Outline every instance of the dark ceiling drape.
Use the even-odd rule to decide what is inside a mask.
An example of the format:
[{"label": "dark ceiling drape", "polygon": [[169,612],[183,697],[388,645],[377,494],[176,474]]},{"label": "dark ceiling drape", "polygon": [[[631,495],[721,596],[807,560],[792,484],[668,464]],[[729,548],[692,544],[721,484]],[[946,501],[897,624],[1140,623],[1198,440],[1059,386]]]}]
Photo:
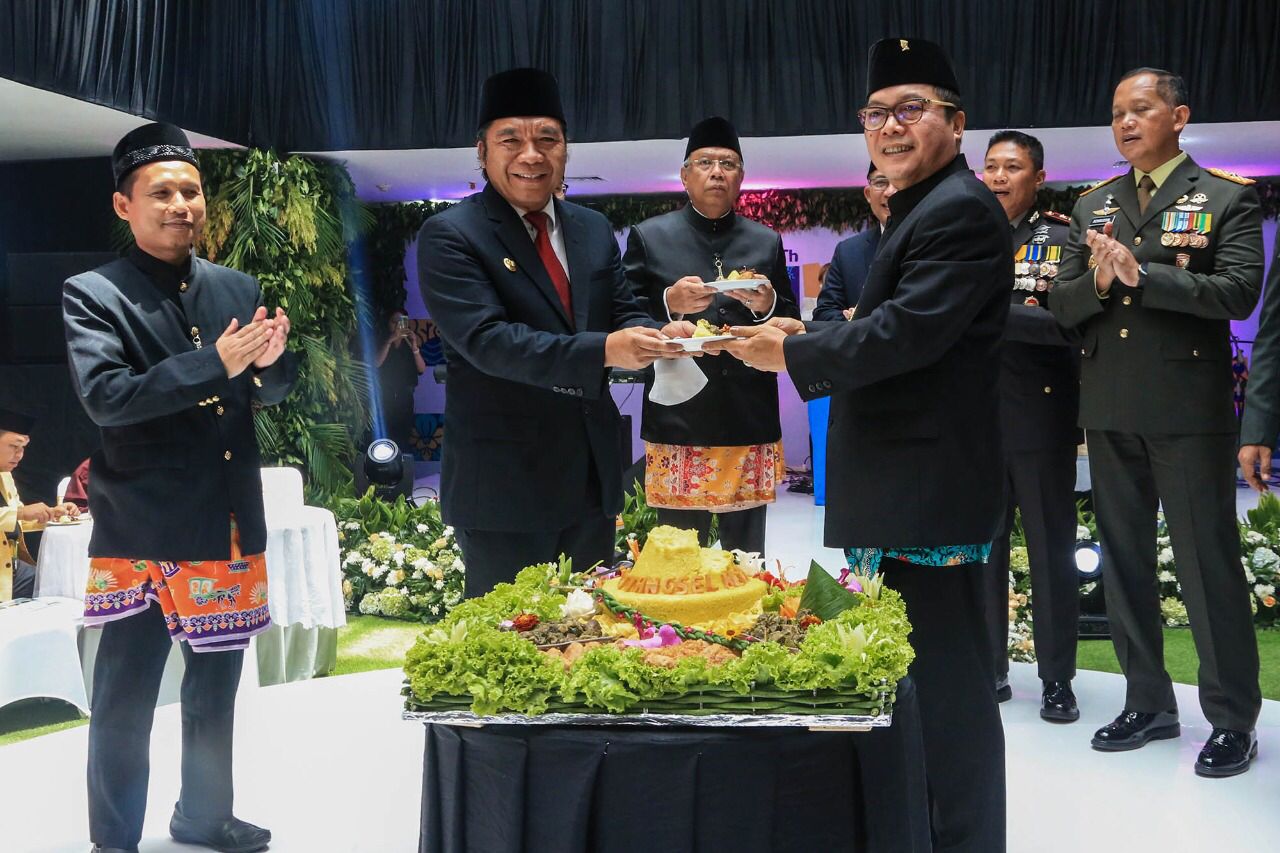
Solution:
[{"label": "dark ceiling drape", "polygon": [[943,43],[954,57],[973,128],[1100,125],[1108,122],[1111,89],[1121,72],[1139,64],[1169,67],[1188,78],[1194,122],[1280,120],[1280,3],[1272,0],[863,0],[211,0],[0,0],[0,76],[251,145],[294,150],[449,147],[470,144],[478,89],[487,74],[514,65],[538,64],[559,76],[573,138],[585,141],[682,137],[694,121],[714,112],[730,116],[744,136],[857,132],[855,113],[865,95],[865,57],[868,44],[885,35],[921,36]]}]

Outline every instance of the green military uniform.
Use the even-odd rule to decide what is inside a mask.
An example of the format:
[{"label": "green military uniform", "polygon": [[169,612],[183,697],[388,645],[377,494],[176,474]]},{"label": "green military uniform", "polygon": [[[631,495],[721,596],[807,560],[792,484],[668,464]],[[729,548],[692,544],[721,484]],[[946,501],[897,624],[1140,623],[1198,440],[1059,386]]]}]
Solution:
[{"label": "green military uniform", "polygon": [[[1162,503],[1200,663],[1199,691],[1202,707],[1212,726],[1241,731],[1252,731],[1260,706],[1257,649],[1235,518],[1235,424],[1229,320],[1249,317],[1259,297],[1263,268],[1259,198],[1247,179],[1199,166],[1181,153],[1151,174],[1156,187],[1144,212],[1140,212],[1138,184],[1143,175],[1132,170],[1081,195],[1073,212],[1068,245],[1050,308],[1063,325],[1080,331],[1082,371],[1080,425],[1085,428],[1105,567],[1105,592],[1115,646],[1128,686],[1125,710],[1152,713],[1175,708],[1172,685],[1163,665],[1162,624],[1156,581],[1156,511]],[[1143,271],[1133,288],[1116,279],[1107,294],[1098,295],[1086,229],[1100,230],[1109,222],[1113,237],[1131,250]]]}]

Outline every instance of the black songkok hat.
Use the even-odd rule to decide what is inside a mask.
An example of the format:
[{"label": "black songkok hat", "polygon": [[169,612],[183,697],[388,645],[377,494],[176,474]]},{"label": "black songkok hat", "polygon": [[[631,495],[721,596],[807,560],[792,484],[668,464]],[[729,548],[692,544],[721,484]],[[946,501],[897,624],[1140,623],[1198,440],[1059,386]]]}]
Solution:
[{"label": "black songkok hat", "polygon": [[133,129],[117,143],[112,155],[112,167],[117,188],[126,176],[135,169],[150,162],[180,160],[190,163],[198,169],[199,163],[184,131],[175,125],[163,123],[152,123]]},{"label": "black songkok hat", "polygon": [[867,97],[882,89],[905,84],[923,84],[943,87],[960,94],[960,89],[951,64],[946,54],[940,46],[924,39],[904,38],[888,38],[875,43],[869,51]]},{"label": "black songkok hat", "polygon": [[559,120],[562,125],[566,124],[556,78],[548,72],[534,68],[514,68],[492,75],[484,83],[481,95],[477,127],[481,127],[497,119],[518,116],[548,116]]},{"label": "black songkok hat", "polygon": [[728,120],[719,116],[713,116],[703,120],[694,126],[691,131],[685,154],[686,159],[695,151],[702,148],[711,147],[725,148],[735,151],[741,158],[742,154],[736,130]]},{"label": "black songkok hat", "polygon": [[11,410],[0,407],[0,431],[16,433],[22,435],[30,435],[35,422],[33,417]]}]

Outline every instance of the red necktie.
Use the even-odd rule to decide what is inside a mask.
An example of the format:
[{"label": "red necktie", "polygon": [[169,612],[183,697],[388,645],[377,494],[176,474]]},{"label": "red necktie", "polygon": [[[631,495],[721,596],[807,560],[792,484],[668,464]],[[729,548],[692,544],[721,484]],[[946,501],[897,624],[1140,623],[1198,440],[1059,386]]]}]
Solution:
[{"label": "red necktie", "polygon": [[535,246],[538,254],[556,290],[562,304],[572,325],[573,312],[568,278],[550,242],[548,230],[548,215],[542,211],[526,213],[525,218],[536,230]]}]

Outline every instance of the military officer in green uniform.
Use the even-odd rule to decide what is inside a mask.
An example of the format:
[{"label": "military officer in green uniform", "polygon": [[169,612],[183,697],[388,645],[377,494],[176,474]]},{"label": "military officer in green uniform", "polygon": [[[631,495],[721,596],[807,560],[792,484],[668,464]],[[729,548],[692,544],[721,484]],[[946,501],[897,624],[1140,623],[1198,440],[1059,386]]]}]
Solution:
[{"label": "military officer in green uniform", "polygon": [[1104,563],[1104,585],[1114,644],[1128,686],[1124,712],[1094,735],[1093,747],[1105,751],[1130,750],[1180,733],[1174,693],[1163,662],[1160,604],[1156,584],[1156,513],[1162,504],[1199,660],[1199,702],[1213,730],[1195,765],[1202,776],[1230,776],[1246,771],[1258,749],[1254,727],[1260,707],[1258,654],[1235,517],[1235,441],[1229,320],[1248,318],[1259,299],[1263,269],[1259,198],[1247,179],[1200,166],[1180,149],[1179,136],[1191,116],[1183,79],[1163,69],[1139,68],[1123,76],[1113,96],[1112,127],[1116,145],[1133,169],[1082,194],[1073,211],[1069,241],[1050,307],[1060,322],[1081,332],[1082,381],[1080,423],[1085,428]]}]

